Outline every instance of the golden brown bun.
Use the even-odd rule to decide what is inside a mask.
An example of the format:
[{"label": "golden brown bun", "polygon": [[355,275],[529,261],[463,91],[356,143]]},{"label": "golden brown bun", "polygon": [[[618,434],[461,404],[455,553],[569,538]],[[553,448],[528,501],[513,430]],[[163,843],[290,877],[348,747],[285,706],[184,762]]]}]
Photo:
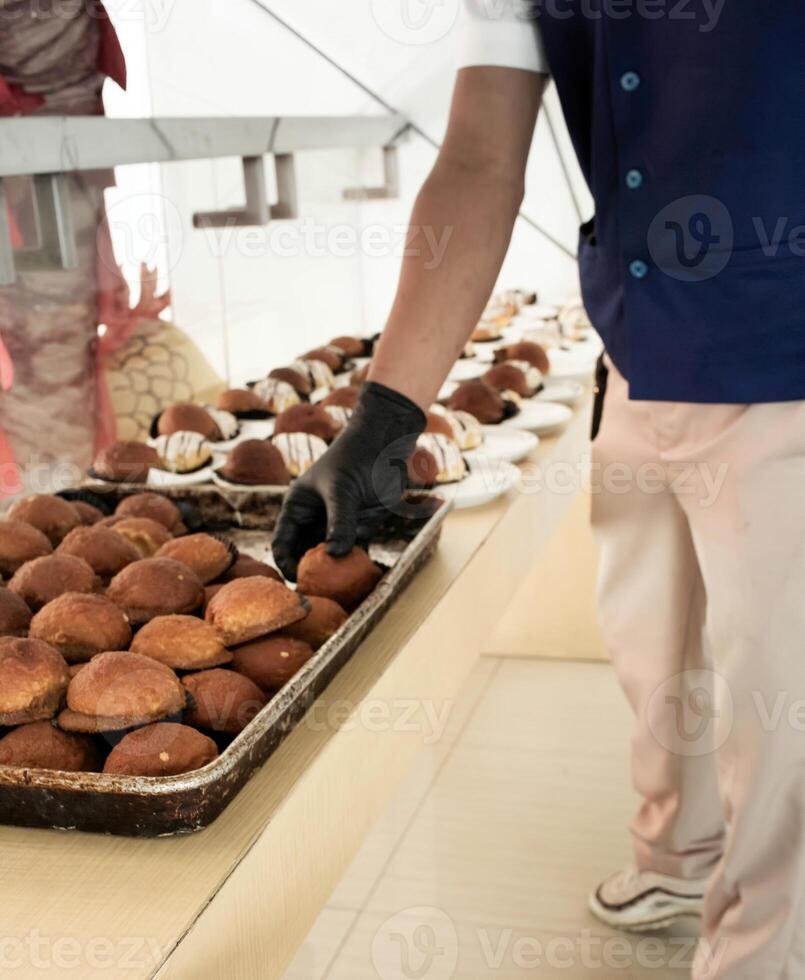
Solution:
[{"label": "golden brown bun", "polygon": [[550,373],[550,363],[547,353],[538,343],[531,341],[520,341],[497,349],[494,355],[496,363],[512,360],[526,361],[546,375]]},{"label": "golden brown bun", "polygon": [[32,616],[30,609],[24,600],[18,595],[7,588],[0,587],[0,636],[23,637],[27,636]]},{"label": "golden brown bun", "polygon": [[48,555],[52,552],[53,547],[48,537],[36,527],[23,521],[8,519],[0,520],[0,574],[7,576],[13,575],[25,562]]},{"label": "golden brown bun", "polygon": [[439,466],[436,458],[426,447],[416,446],[406,462],[409,485],[413,488],[432,488],[438,481]]},{"label": "golden brown bun", "polygon": [[35,559],[21,567],[13,576],[8,587],[22,597],[31,609],[35,612],[64,593],[69,592],[93,593],[97,591],[100,585],[98,578],[90,565],[83,559],[64,554],[55,554]]},{"label": "golden brown bun", "polygon": [[132,635],[129,620],[124,611],[104,596],[69,592],[60,596],[42,608],[32,619],[29,637],[45,641],[59,651],[68,663],[87,661],[96,654],[111,650],[124,650],[128,648]]},{"label": "golden brown bun", "polygon": [[83,526],[91,526],[96,524],[104,518],[104,513],[96,507],[82,500],[74,500],[70,502],[78,514]]},{"label": "golden brown bun", "polygon": [[3,637],[0,641],[0,725],[17,725],[51,718],[59,708],[69,681],[68,667],[60,653],[48,644],[38,640]]},{"label": "golden brown bun", "polygon": [[223,587],[227,583],[223,582],[212,584],[204,587],[203,610],[205,614],[211,600]]},{"label": "golden brown bun", "polygon": [[128,517],[115,515],[107,520],[106,525],[122,536],[134,546],[141,558],[152,558],[164,544],[172,538],[172,534],[159,522],[146,517]]},{"label": "golden brown bun", "polygon": [[295,389],[298,394],[305,396],[310,395],[312,388],[310,380],[299,372],[289,367],[274,368],[267,377],[274,379],[290,384]]},{"label": "golden brown bun", "polygon": [[278,630],[304,617],[308,609],[298,594],[272,579],[260,576],[240,579],[227,583],[210,601],[205,613],[205,620],[220,632],[227,646],[248,641]]},{"label": "golden brown bun", "polygon": [[533,391],[524,372],[513,363],[503,362],[493,366],[481,377],[482,381],[499,392],[512,391],[524,398],[532,396]]},{"label": "golden brown bun", "polygon": [[183,526],[182,515],[175,503],[166,497],[152,492],[144,492],[125,497],[118,505],[115,512],[116,516],[127,517],[148,518],[161,524],[169,531],[174,534]]},{"label": "golden brown bun", "polygon": [[330,341],[329,346],[341,349],[348,358],[354,358],[363,356],[366,349],[366,344],[362,339],[350,336],[339,336]]},{"label": "golden brown bun", "polygon": [[467,411],[483,424],[498,424],[505,416],[505,406],[504,401],[498,392],[482,381],[476,380],[462,383],[456,388],[447,401],[447,407],[452,410]]},{"label": "golden brown bun", "polygon": [[36,494],[15,502],[8,511],[8,517],[13,520],[26,522],[44,533],[48,538],[53,546],[57,546],[70,531],[81,524],[80,516],[71,503],[58,496],[46,494]]},{"label": "golden brown bun", "polygon": [[127,612],[133,625],[140,625],[162,615],[191,613],[201,605],[203,598],[203,585],[193,571],[183,564],[169,559],[155,558],[136,561],[124,569],[111,581],[106,595]]},{"label": "golden brown bun", "polygon": [[340,426],[321,405],[301,404],[290,407],[276,417],[274,428],[274,434],[300,432],[318,436],[328,443],[332,442],[340,431]]},{"label": "golden brown bun", "polygon": [[330,598],[347,610],[355,608],[375,587],[383,574],[364,549],[355,547],[346,556],[337,558],[327,554],[326,545],[322,543],[309,551],[303,556],[298,566],[297,587],[302,594]]},{"label": "golden brown bun", "polygon": [[158,435],[169,435],[181,431],[198,432],[210,441],[218,441],[222,438],[220,430],[214,419],[203,407],[189,403],[177,403],[166,409],[161,415],[157,424]]},{"label": "golden brown bun", "polygon": [[85,667],[88,661],[86,661],[81,663],[71,664],[68,665],[68,670],[70,678],[71,679],[77,675],[79,671]]},{"label": "golden brown bun", "polygon": [[111,528],[100,524],[87,527],[79,527],[70,532],[57,549],[57,554],[71,555],[82,559],[88,563],[102,580],[107,581],[129,564],[141,557],[140,553],[128,539]]},{"label": "golden brown bun", "polygon": [[306,597],[309,604],[310,610],[305,618],[284,628],[284,633],[294,639],[300,640],[310,645],[314,650],[318,650],[348,619],[348,614],[337,602],[324,597],[311,595]]},{"label": "golden brown bun", "polygon": [[232,660],[232,654],[225,648],[217,631],[207,623],[195,617],[184,615],[169,615],[155,618],[141,628],[131,643],[131,651],[151,658],[173,669],[199,670],[228,663]]},{"label": "golden brown bun", "polygon": [[15,729],[0,739],[0,765],[19,768],[40,769],[68,772],[100,772],[100,756],[92,739],[87,736],[66,733],[57,728],[48,720],[29,723]]},{"label": "golden brown bun", "polygon": [[327,365],[331,371],[335,373],[341,370],[346,359],[346,355],[341,348],[325,347],[320,347],[309,351],[301,356],[303,360],[316,360],[321,361]]},{"label": "golden brown bun", "polygon": [[260,688],[245,676],[232,670],[212,669],[187,675],[181,681],[190,694],[192,706],[186,716],[187,723],[202,728],[236,734],[249,724],[267,702]]},{"label": "golden brown bun", "polygon": [[293,678],[314,654],[312,647],[306,642],[292,638],[285,634],[253,641],[237,648],[234,652],[233,668],[265,691],[278,691]]},{"label": "golden brown bun", "polygon": [[232,564],[237,550],[222,539],[203,533],[198,533],[169,541],[160,548],[155,557],[173,559],[186,565],[196,573],[204,585],[208,584],[223,575]]},{"label": "golden brown bun", "polygon": [[265,411],[265,406],[261,399],[250,389],[230,389],[221,393],[218,397],[216,404],[218,408],[231,413],[235,415],[257,411]]},{"label": "golden brown bun", "polygon": [[241,442],[230,451],[226,461],[219,471],[220,475],[226,480],[232,483],[253,486],[287,486],[290,482],[290,477],[282,455],[276,447],[266,440],[252,439]]},{"label": "golden brown bun", "polygon": [[92,469],[99,478],[113,482],[134,483],[146,483],[150,469],[162,469],[161,459],[154,448],[144,443],[135,441],[121,441],[114,444],[101,452],[94,461]]},{"label": "golden brown bun", "polygon": [[271,578],[279,582],[284,581],[281,575],[276,569],[264,562],[259,561],[247,554],[239,554],[235,562],[221,578],[221,582],[228,582],[240,578],[260,576]]},{"label": "golden brown bun", "polygon": [[173,723],[161,723],[150,725],[130,733],[122,738],[109,755],[102,771],[109,774],[156,777],[174,776],[201,768],[217,757],[218,751],[215,742],[207,736],[190,727]]},{"label": "golden brown bun", "polygon": [[323,406],[338,406],[353,410],[357,405],[360,393],[360,388],[353,385],[348,385],[334,389],[319,403]]},{"label": "golden brown bun", "polygon": [[174,671],[150,658],[128,652],[106,652],[95,656],[70,682],[67,691],[67,711],[60,713],[58,721],[59,726],[69,731],[110,731],[121,730],[180,714],[186,703],[185,691]]}]

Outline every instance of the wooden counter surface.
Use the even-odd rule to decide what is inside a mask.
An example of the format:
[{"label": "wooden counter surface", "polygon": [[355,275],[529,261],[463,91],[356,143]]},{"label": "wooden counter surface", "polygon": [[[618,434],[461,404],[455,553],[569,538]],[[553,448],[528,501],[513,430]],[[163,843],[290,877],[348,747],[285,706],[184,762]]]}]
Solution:
[{"label": "wooden counter surface", "polygon": [[434,736],[434,718],[448,710],[491,630],[576,493],[579,463],[586,452],[589,406],[585,401],[560,437],[545,439],[526,465],[525,486],[482,508],[449,514],[439,551],[283,745],[211,827],[193,836],[146,840],[0,827],[0,977],[57,977],[198,980],[278,979],[364,837],[414,760],[419,747]]}]

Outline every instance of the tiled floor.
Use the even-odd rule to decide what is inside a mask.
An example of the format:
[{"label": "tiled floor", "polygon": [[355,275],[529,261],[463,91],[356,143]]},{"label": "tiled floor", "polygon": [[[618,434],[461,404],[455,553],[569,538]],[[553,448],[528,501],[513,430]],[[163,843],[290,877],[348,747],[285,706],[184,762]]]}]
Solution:
[{"label": "tiled floor", "polygon": [[598,925],[585,909],[588,887],[630,859],[625,826],[634,803],[628,785],[629,717],[610,667],[604,664],[483,658],[464,689],[445,735],[415,769],[343,878],[283,980],[512,980],[525,977],[662,979],[686,977],[693,949],[687,926],[669,938],[627,938]]}]

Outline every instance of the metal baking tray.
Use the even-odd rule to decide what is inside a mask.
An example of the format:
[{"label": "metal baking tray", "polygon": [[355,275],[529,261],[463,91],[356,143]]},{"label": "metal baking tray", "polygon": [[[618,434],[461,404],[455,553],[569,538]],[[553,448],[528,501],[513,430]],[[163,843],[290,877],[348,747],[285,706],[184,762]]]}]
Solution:
[{"label": "metal baking tray", "polygon": [[[290,732],[435,551],[449,504],[430,495],[412,495],[417,516],[394,518],[370,547],[371,556],[388,570],[374,591],[290,682],[274,696],[254,720],[228,744],[220,742],[221,754],[204,768],[174,777],[134,777],[0,767],[0,824],[104,833],[123,836],[152,837],[199,831],[212,823]],[[187,502],[200,516],[205,528],[230,537],[243,552],[262,559],[269,553],[271,533],[281,507],[283,492],[225,491],[213,486],[158,491],[180,504]],[[112,504],[144,487],[89,484],[86,488],[105,496]]]}]

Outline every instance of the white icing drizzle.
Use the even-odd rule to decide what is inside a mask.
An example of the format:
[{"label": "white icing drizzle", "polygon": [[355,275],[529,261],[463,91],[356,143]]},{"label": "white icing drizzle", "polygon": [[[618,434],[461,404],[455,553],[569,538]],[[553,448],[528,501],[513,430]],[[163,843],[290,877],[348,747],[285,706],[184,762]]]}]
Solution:
[{"label": "white icing drizzle", "polygon": [[288,408],[300,403],[301,399],[293,387],[286,382],[275,378],[267,378],[256,383],[252,390],[266,404],[268,411],[278,414]]},{"label": "white icing drizzle", "polygon": [[180,474],[194,471],[210,461],[212,455],[212,451],[209,445],[201,434],[188,431],[180,431],[175,433],[158,437],[153,443],[154,447],[166,469],[174,473]]},{"label": "white icing drizzle", "polygon": [[521,360],[510,360],[503,363],[508,363],[516,367],[524,373],[526,377],[526,381],[532,394],[536,392],[542,383],[543,379],[542,373],[533,365],[529,362]]},{"label": "white icing drizzle", "polygon": [[239,422],[235,415],[230,412],[205,403],[204,408],[217,424],[223,441],[227,441],[235,437],[238,433],[240,429]]},{"label": "white icing drizzle", "polygon": [[335,376],[327,364],[322,361],[302,359],[293,361],[290,367],[300,373],[308,379],[313,389],[322,388],[326,388],[331,389],[335,387]]},{"label": "white icing drizzle", "polygon": [[443,483],[457,482],[465,477],[467,470],[467,466],[456,443],[444,435],[436,433],[424,433],[417,438],[417,445],[431,453],[437,462],[437,483]]},{"label": "white icing drizzle", "polygon": [[447,419],[453,430],[454,439],[462,451],[468,451],[479,447],[483,442],[483,430],[481,425],[474,416],[464,410],[450,410],[437,404],[431,407],[431,411],[441,415]]},{"label": "white icing drizzle", "polygon": [[353,413],[353,411],[343,406],[331,405],[323,406],[330,415],[337,423],[343,427],[346,425]]},{"label": "white icing drizzle", "polygon": [[281,433],[273,437],[272,442],[282,455],[289,474],[294,477],[300,476],[310,468],[327,450],[327,445],[320,437],[305,433]]}]

